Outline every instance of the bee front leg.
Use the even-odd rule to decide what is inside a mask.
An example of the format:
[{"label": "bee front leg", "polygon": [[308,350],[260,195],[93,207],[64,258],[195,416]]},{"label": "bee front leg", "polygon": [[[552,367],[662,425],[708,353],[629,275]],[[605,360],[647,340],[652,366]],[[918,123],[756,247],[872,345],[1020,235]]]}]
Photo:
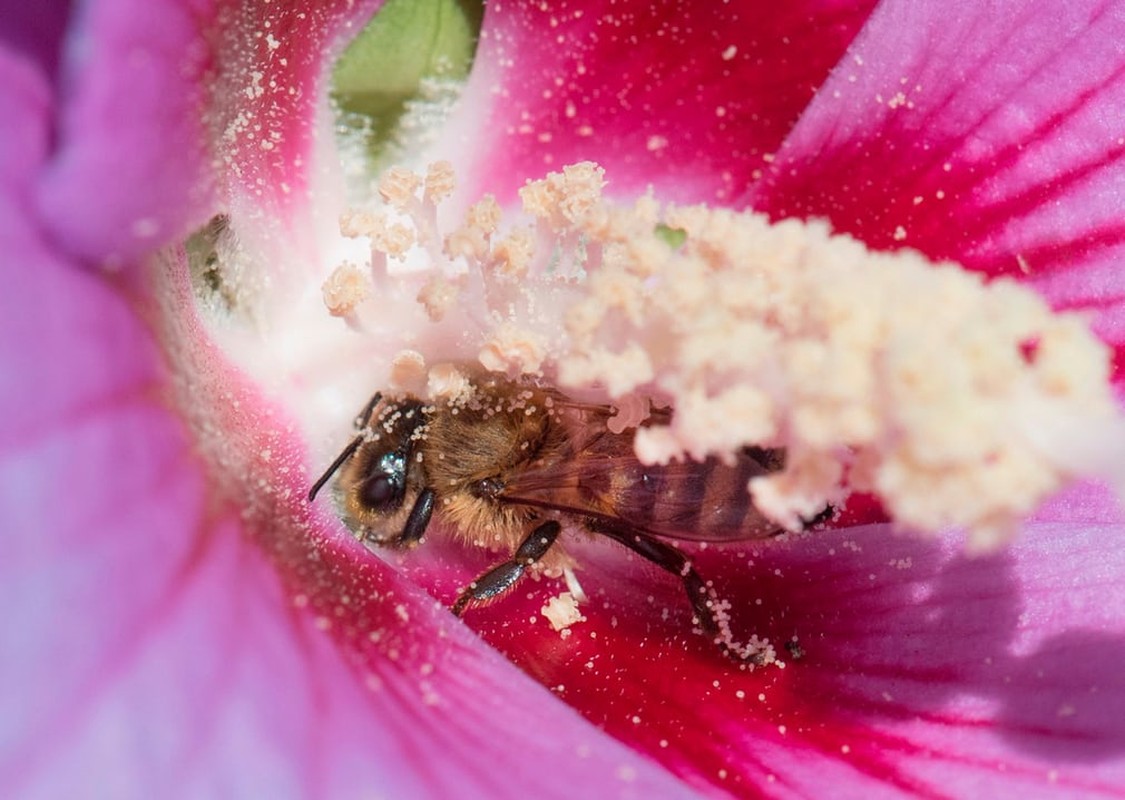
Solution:
[{"label": "bee front leg", "polygon": [[468,606],[491,602],[513,588],[528,567],[541,559],[553,544],[561,531],[560,522],[553,520],[549,520],[535,527],[517,549],[510,560],[504,562],[484,573],[471,583],[469,587],[461,593],[451,609],[455,615],[460,616]]},{"label": "bee front leg", "polygon": [[435,502],[435,492],[429,488],[425,488],[419,494],[406,521],[403,531],[394,543],[398,547],[412,547],[420,541],[430,523]]}]

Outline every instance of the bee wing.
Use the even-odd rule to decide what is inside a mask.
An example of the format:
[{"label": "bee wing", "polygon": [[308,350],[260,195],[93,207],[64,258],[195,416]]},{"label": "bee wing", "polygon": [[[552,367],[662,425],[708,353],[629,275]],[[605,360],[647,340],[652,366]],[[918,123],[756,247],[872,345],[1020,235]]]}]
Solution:
[{"label": "bee wing", "polygon": [[585,451],[552,463],[532,465],[508,477],[498,499],[506,503],[531,506],[621,523],[639,532],[667,538],[702,541],[731,541],[771,537],[782,530],[754,509],[746,486],[751,478],[777,470],[779,465],[772,460],[774,451],[746,450],[730,466],[713,459],[702,462],[687,461],[660,466],[643,465],[634,456],[630,437],[604,435],[589,442]]}]

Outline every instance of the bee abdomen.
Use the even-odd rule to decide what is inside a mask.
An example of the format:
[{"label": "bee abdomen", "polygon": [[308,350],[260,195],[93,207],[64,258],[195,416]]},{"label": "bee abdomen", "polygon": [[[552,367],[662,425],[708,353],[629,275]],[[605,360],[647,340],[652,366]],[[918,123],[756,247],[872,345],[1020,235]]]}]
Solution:
[{"label": "bee abdomen", "polygon": [[711,468],[703,484],[695,522],[691,530],[706,538],[757,538],[771,535],[776,532],[776,525],[763,517],[753,505],[748,486],[751,479],[766,473],[757,463],[740,458],[733,467],[711,460],[706,462]]},{"label": "bee abdomen", "polygon": [[727,465],[712,457],[703,462],[686,465],[645,467],[629,477],[619,489],[619,513],[626,522],[663,534],[703,539],[732,539],[765,537],[777,532],[776,526],[764,518],[754,507],[747,487],[750,479],[770,471],[752,458],[739,458],[734,465]]}]

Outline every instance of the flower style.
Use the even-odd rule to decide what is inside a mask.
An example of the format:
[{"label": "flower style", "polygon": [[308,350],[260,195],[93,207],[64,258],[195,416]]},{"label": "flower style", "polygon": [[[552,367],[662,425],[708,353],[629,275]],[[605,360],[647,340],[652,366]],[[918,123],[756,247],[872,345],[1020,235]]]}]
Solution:
[{"label": "flower style", "polygon": [[[1125,793],[1125,597],[1118,511],[1104,489],[1080,484],[1040,511],[1007,550],[970,559],[958,538],[903,539],[860,514],[853,526],[775,546],[703,549],[696,561],[735,607],[739,624],[778,640],[796,636],[805,657],[782,668],[740,672],[693,635],[676,585],[609,548],[594,553],[581,578],[593,598],[565,640],[539,617],[547,593],[536,587],[457,622],[420,587],[444,601],[487,560],[474,552],[377,560],[352,541],[328,509],[303,502],[322,434],[303,425],[323,374],[293,359],[285,306],[332,268],[318,247],[337,214],[320,158],[325,69],[374,7],[347,3],[143,3],[111,0],[3,24],[0,180],[8,289],[2,298],[3,472],[4,681],[0,782],[12,795],[569,795],[840,794]],[[983,12],[973,5],[799,3],[774,12],[750,2],[705,6],[491,4],[461,108],[429,148],[454,160],[466,198],[489,192],[509,206],[525,181],[584,158],[604,165],[615,193],[761,209],[774,217],[821,217],[879,250],[912,247],[993,275],[1019,275],[1058,308],[1082,309],[1121,359],[1120,134],[1112,111],[1123,101],[1122,10],[1114,5],[1011,3]],[[196,305],[179,242],[221,210],[256,260],[231,287],[237,312],[223,328]],[[353,406],[371,389],[369,367],[355,367]],[[245,350],[263,327],[271,350]]]}]

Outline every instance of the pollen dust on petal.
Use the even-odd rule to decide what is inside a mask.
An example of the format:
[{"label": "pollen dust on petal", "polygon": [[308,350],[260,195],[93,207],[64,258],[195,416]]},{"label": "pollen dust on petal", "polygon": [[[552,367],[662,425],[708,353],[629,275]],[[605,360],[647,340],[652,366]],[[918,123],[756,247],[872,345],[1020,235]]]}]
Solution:
[{"label": "pollen dust on petal", "polygon": [[571,592],[563,592],[558,595],[550,598],[546,605],[541,608],[541,613],[548,621],[554,630],[560,632],[565,635],[569,633],[568,629],[573,625],[586,620],[579,610],[577,599]]}]

